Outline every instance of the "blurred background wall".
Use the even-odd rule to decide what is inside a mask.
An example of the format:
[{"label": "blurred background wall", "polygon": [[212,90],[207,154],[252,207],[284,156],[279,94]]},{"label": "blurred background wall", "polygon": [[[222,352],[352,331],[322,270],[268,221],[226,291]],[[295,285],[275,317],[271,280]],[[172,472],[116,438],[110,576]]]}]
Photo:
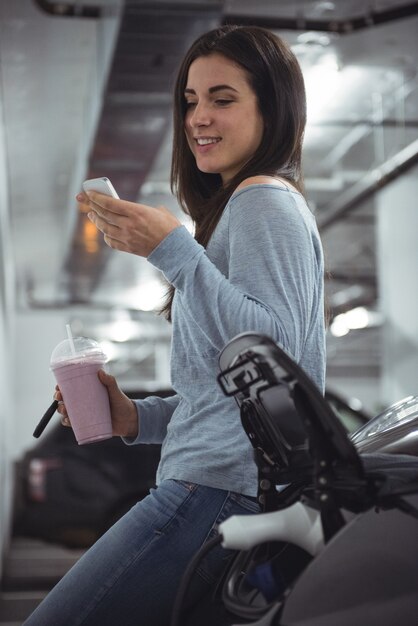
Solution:
[{"label": "blurred background wall", "polygon": [[[12,460],[14,447],[15,403],[15,397],[12,389],[15,375],[15,343],[14,322],[15,314],[14,291],[14,273],[13,252],[11,240],[10,217],[8,198],[8,182],[3,117],[1,85],[0,87],[0,552],[2,557],[6,548],[9,535],[9,527],[11,511],[12,491]],[[0,575],[1,577],[2,558],[0,559]]]}]

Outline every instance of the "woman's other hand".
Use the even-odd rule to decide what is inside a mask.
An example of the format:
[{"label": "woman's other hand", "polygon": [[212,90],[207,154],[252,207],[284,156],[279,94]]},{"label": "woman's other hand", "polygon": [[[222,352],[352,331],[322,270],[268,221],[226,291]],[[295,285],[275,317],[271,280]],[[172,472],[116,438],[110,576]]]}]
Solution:
[{"label": "woman's other hand", "polygon": [[86,193],[77,194],[77,201],[89,207],[88,217],[104,235],[105,242],[112,248],[140,256],[147,257],[162,240],[173,230],[181,225],[180,221],[164,207],[157,208],[118,199],[93,191]]},{"label": "woman's other hand", "polygon": [[[138,433],[138,415],[134,402],[123,393],[119,387],[114,377],[108,374],[104,370],[100,370],[98,374],[100,381],[104,384],[108,391],[110,404],[112,424],[112,432],[114,436],[137,437]],[[67,412],[59,386],[57,385],[55,389],[54,399],[59,403],[57,409],[61,416],[61,421],[62,425],[71,427],[71,422]]]}]

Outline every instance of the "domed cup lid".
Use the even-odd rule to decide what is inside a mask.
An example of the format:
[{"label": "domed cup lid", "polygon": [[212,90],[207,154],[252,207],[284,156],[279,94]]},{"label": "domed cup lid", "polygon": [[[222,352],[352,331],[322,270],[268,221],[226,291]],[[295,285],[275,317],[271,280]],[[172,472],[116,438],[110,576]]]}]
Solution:
[{"label": "domed cup lid", "polygon": [[100,360],[106,363],[107,357],[100,345],[97,341],[84,337],[73,337],[71,343],[69,339],[65,339],[56,346],[51,355],[50,362],[51,367],[58,367],[73,362],[77,362],[81,360]]}]

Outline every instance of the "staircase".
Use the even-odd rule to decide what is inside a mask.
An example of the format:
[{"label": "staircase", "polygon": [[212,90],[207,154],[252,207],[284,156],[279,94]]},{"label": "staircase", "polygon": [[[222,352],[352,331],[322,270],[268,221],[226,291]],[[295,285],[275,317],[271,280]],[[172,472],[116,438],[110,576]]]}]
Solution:
[{"label": "staircase", "polygon": [[84,551],[80,549],[69,549],[37,540],[19,537],[12,540],[9,551],[5,559],[3,576],[0,589],[0,626],[20,626],[47,594],[50,590],[80,557]]}]

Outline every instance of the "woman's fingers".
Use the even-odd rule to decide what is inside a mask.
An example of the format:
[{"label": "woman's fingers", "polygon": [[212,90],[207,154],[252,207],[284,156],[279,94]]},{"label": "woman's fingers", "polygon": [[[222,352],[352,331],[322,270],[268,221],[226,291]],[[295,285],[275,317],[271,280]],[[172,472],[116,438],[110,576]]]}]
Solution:
[{"label": "woman's fingers", "polygon": [[54,395],[54,399],[58,401],[57,411],[61,416],[61,424],[65,426],[71,426],[71,425],[63,399],[61,392],[57,384],[56,386]]},{"label": "woman's fingers", "polygon": [[103,233],[105,237],[111,241],[115,241],[123,245],[123,232],[121,227],[105,219],[100,217],[99,214],[94,212],[95,211],[90,211],[87,215],[88,219]]},{"label": "woman's fingers", "polygon": [[71,423],[66,410],[65,405],[61,400],[58,404],[57,411],[61,416],[61,424],[64,426],[71,427]]},{"label": "woman's fingers", "polygon": [[105,194],[100,193],[93,191],[89,191],[88,194],[80,193],[76,196],[77,201],[88,206],[96,213],[110,223],[118,223],[119,218],[130,217],[137,209],[137,204],[129,201],[114,198]]},{"label": "woman's fingers", "polygon": [[61,419],[61,424],[66,427],[71,427],[71,423],[68,417],[69,416],[63,416]]},{"label": "woman's fingers", "polygon": [[[120,199],[116,199],[108,195],[93,191],[89,191],[84,197],[96,212],[103,216],[107,219],[111,219],[111,214],[113,214],[114,218],[121,217],[128,217],[137,210],[137,203],[132,202]],[[78,199],[81,196],[77,196]]]}]

